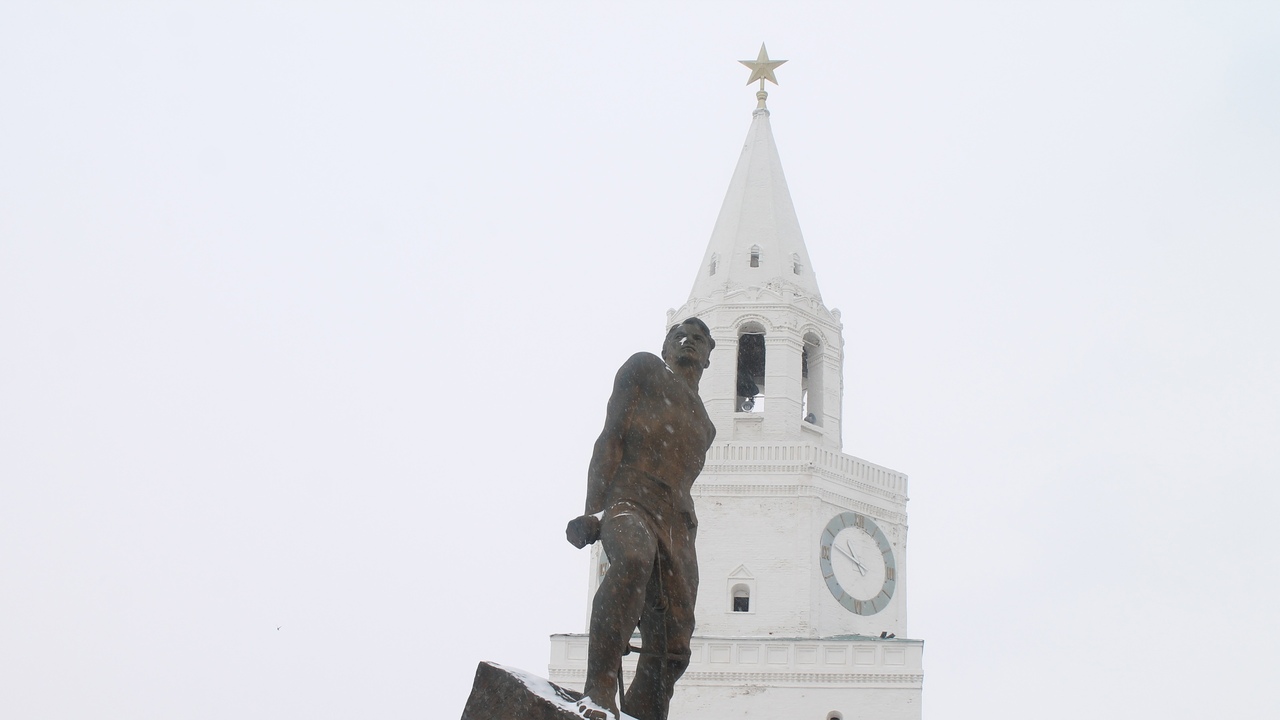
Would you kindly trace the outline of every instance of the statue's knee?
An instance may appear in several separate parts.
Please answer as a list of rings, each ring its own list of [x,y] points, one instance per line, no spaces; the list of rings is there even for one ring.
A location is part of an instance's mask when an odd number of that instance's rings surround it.
[[[691,656],[691,634],[680,633],[668,638],[669,661],[677,676],[683,673],[690,664]]]

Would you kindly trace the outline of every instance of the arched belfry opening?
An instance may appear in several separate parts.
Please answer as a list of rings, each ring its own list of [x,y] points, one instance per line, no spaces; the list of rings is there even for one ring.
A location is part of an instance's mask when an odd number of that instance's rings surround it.
[[[754,245],[750,248],[749,255],[749,266],[753,268],[760,267],[761,250],[759,245]]]
[[[819,337],[814,333],[805,333],[802,355],[802,381],[801,414],[803,421],[819,427],[823,425],[823,397],[824,393],[823,374],[823,345]]]
[[[766,350],[764,328],[757,323],[747,323],[739,328],[736,386],[736,396],[735,411],[740,412],[762,412],[765,389]]]

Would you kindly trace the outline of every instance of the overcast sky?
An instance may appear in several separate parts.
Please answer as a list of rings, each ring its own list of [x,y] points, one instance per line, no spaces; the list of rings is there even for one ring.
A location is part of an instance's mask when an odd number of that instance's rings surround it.
[[[1189,718],[1278,716],[1280,435],[1280,5],[1274,2],[658,3],[6,3],[0,9],[0,715],[16,718],[449,718],[460,714],[476,663],[487,659],[545,674],[549,634],[585,628],[587,555],[563,542],[563,524],[581,511],[587,463],[616,367],[634,351],[659,349],[666,310],[685,302],[756,103],[744,66],[764,41],[781,66],[769,99],[775,136],[825,303],[844,312],[845,452],[910,474],[910,637],[924,639],[926,718]]]

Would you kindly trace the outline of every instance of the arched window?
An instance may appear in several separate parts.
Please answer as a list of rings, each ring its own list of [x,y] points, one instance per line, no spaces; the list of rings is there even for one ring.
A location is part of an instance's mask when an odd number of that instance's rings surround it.
[[[713,254],[709,266],[709,276],[714,276],[717,270],[719,257],[718,254]]]
[[[732,612],[750,612],[750,590],[746,584],[738,584],[733,587],[732,592]]]
[[[802,352],[801,413],[803,421],[816,426],[823,426],[823,397],[824,393],[823,362],[823,350],[819,337],[813,333],[806,333],[804,337],[804,348]]]
[[[828,713],[825,720],[843,720],[843,715],[838,711],[833,710]]]
[[[750,267],[760,267],[760,248],[758,245],[754,245],[750,250]]]
[[[756,323],[748,323],[739,328],[736,386],[736,400],[735,411],[740,412],[763,412],[763,398],[765,382],[765,362],[766,358],[765,339],[762,327]]]
[[[793,274],[797,275],[801,274],[801,264],[800,259],[798,254],[793,253],[792,258]]]

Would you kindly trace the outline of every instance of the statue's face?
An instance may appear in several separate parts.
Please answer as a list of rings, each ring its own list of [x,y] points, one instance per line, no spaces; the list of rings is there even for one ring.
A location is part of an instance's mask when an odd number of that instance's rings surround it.
[[[704,369],[709,366],[709,356],[711,349],[711,338],[701,330],[698,325],[691,323],[684,323],[674,329],[667,337],[663,347],[663,358],[669,366],[678,364],[687,365],[692,364]]]

